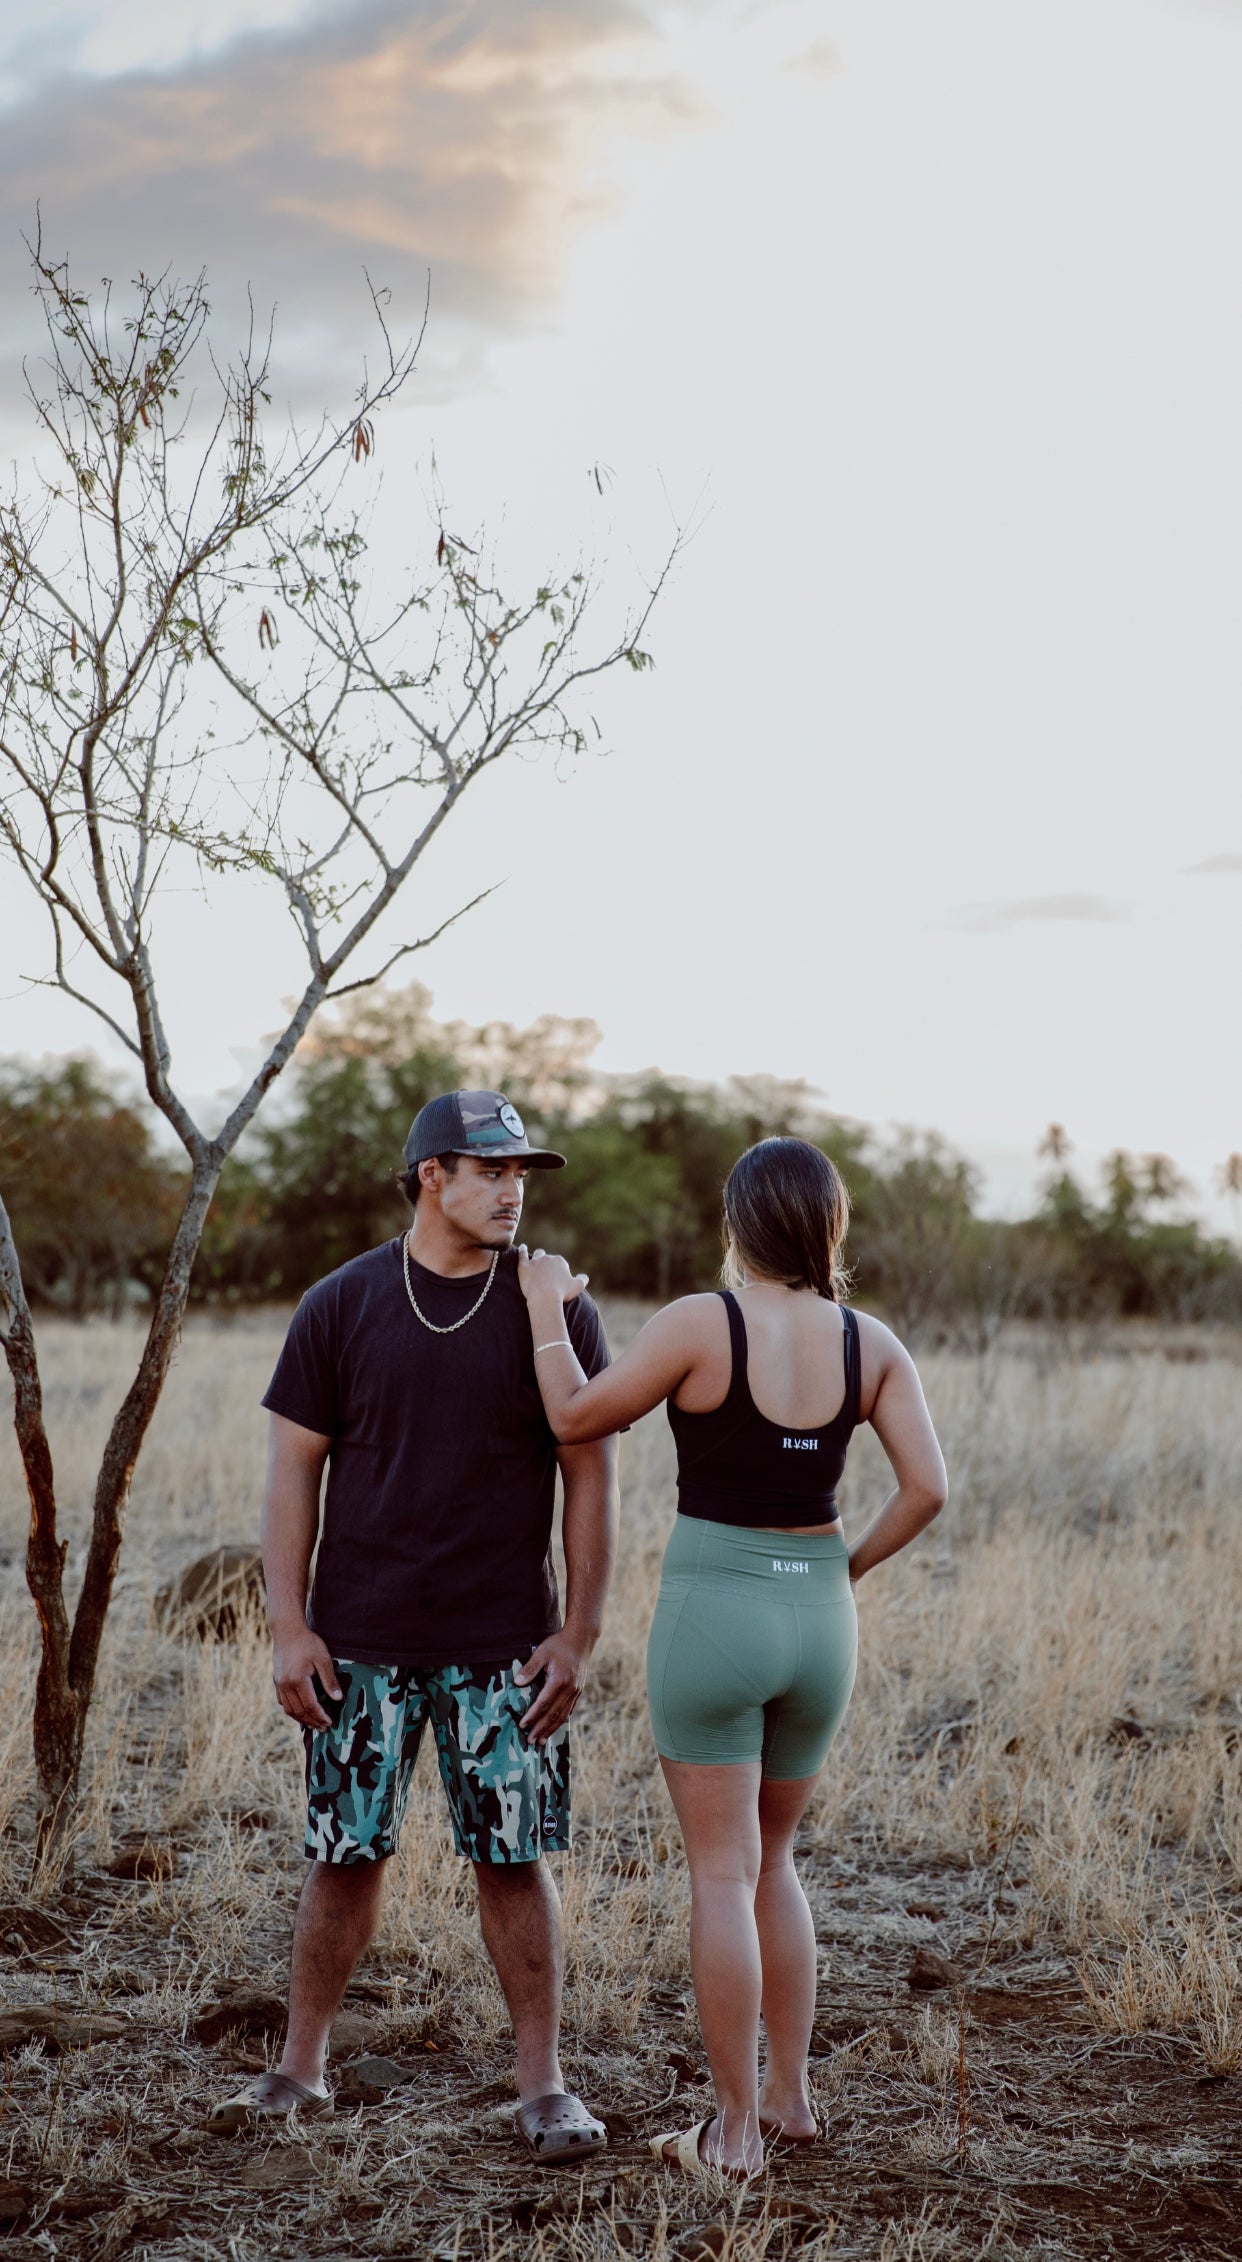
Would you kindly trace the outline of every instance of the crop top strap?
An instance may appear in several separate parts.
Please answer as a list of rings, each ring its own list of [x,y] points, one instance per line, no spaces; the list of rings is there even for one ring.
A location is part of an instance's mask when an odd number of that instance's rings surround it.
[[[729,1326],[731,1350],[731,1373],[729,1389],[723,1405],[729,1407],[749,1407],[752,1403],[748,1378],[748,1344],[744,1318],[732,1290],[719,1291],[725,1306]]]
[[[846,1385],[845,1405],[852,1428],[859,1426],[861,1399],[861,1350],[857,1317],[847,1305],[840,1306],[844,1330],[843,1351]]]

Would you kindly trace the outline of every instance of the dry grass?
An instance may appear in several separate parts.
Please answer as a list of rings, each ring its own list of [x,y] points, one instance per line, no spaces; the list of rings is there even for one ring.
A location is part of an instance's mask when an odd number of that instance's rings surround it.
[[[739,2202],[687,2190],[646,2163],[642,2137],[706,2096],[685,1963],[686,1880],[643,1706],[643,1646],[672,1504],[670,1446],[661,1417],[626,1441],[624,1539],[608,1630],[576,1732],[576,1850],[559,1865],[568,1929],[567,2069],[611,2122],[610,2153],[583,2174],[538,2178],[515,2149],[503,2012],[425,1759],[386,1922],[352,2008],[416,2077],[385,2106],[338,2119],[308,2150],[292,2130],[268,2146],[220,2145],[197,2133],[204,2104],[256,2046],[199,2046],[187,2026],[222,1976],[280,1985],[301,1860],[299,1747],[272,1701],[261,1628],[227,1645],[180,1644],[156,1630],[150,1603],[160,1583],[206,1546],[254,1535],[262,1460],[261,1390],[282,1330],[268,1315],[229,1327],[193,1324],[141,1465],[94,1723],[76,1881],[57,1913],[73,1937],[64,1951],[15,1950],[4,1964],[6,2002],[50,2001],[125,2016],[122,2041],[53,2059],[33,2044],[9,2057],[0,2107],[0,2173],[30,2187],[12,2251],[189,2256],[408,2254],[600,2262],[701,2253],[752,2262],[790,2252],[925,2262],[952,2256],[1233,2253],[1237,2245],[1236,2088],[1242,2057],[1242,1401],[1238,1345],[1120,1338],[1108,1347],[1014,1338],[980,1360],[937,1354],[923,1362],[954,1485],[942,1523],[862,1590],[862,1668],[852,1710],[805,1831],[801,1858],[823,1949],[814,2079],[832,2134],[821,2152],[781,2162],[766,2191]],[[0,1463],[0,1895],[22,1901],[29,1869],[31,1616],[21,1579],[24,1509],[10,1440]],[[47,1325],[41,1340],[71,1563],[81,1548],[97,1443],[136,1352],[132,1330]],[[179,1863],[165,1883],[122,1884],[100,1873],[119,1838],[137,1830],[174,1842]],[[912,1995],[906,1974],[919,1944],[949,1956],[972,1984],[964,1994]],[[880,1455],[864,1437],[851,1470],[847,1522],[864,1517],[883,1480]]]

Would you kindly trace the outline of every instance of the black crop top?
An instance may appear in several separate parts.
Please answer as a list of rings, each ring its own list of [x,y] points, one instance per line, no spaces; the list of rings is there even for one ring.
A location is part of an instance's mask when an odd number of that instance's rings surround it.
[[[731,1291],[722,1291],[730,1329],[732,1368],[729,1390],[721,1406],[704,1413],[682,1411],[669,1399],[667,1410],[678,1453],[678,1512],[695,1518],[748,1527],[769,1525],[795,1528],[830,1522],[837,1515],[836,1488],[844,1469],[849,1440],[860,1419],[860,1361],[857,1319],[850,1309],[841,1306],[846,1387],[843,1405],[832,1421],[812,1430],[774,1422],[756,1408],[749,1388],[746,1327],[741,1310]]]

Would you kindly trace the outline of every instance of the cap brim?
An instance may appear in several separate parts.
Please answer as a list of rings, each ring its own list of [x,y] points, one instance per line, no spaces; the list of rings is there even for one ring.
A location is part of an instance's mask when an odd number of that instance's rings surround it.
[[[490,1145],[486,1147],[462,1147],[444,1150],[484,1161],[496,1159],[515,1159],[535,1168],[556,1169],[566,1167],[567,1157],[553,1150],[535,1150],[515,1143],[503,1145]]]

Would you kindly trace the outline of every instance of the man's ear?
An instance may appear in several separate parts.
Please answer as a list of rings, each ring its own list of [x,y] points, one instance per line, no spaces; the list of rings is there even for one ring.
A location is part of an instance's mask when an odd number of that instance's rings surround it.
[[[433,1157],[422,1160],[418,1166],[418,1178],[423,1187],[438,1192],[443,1181],[444,1172],[437,1158]]]

